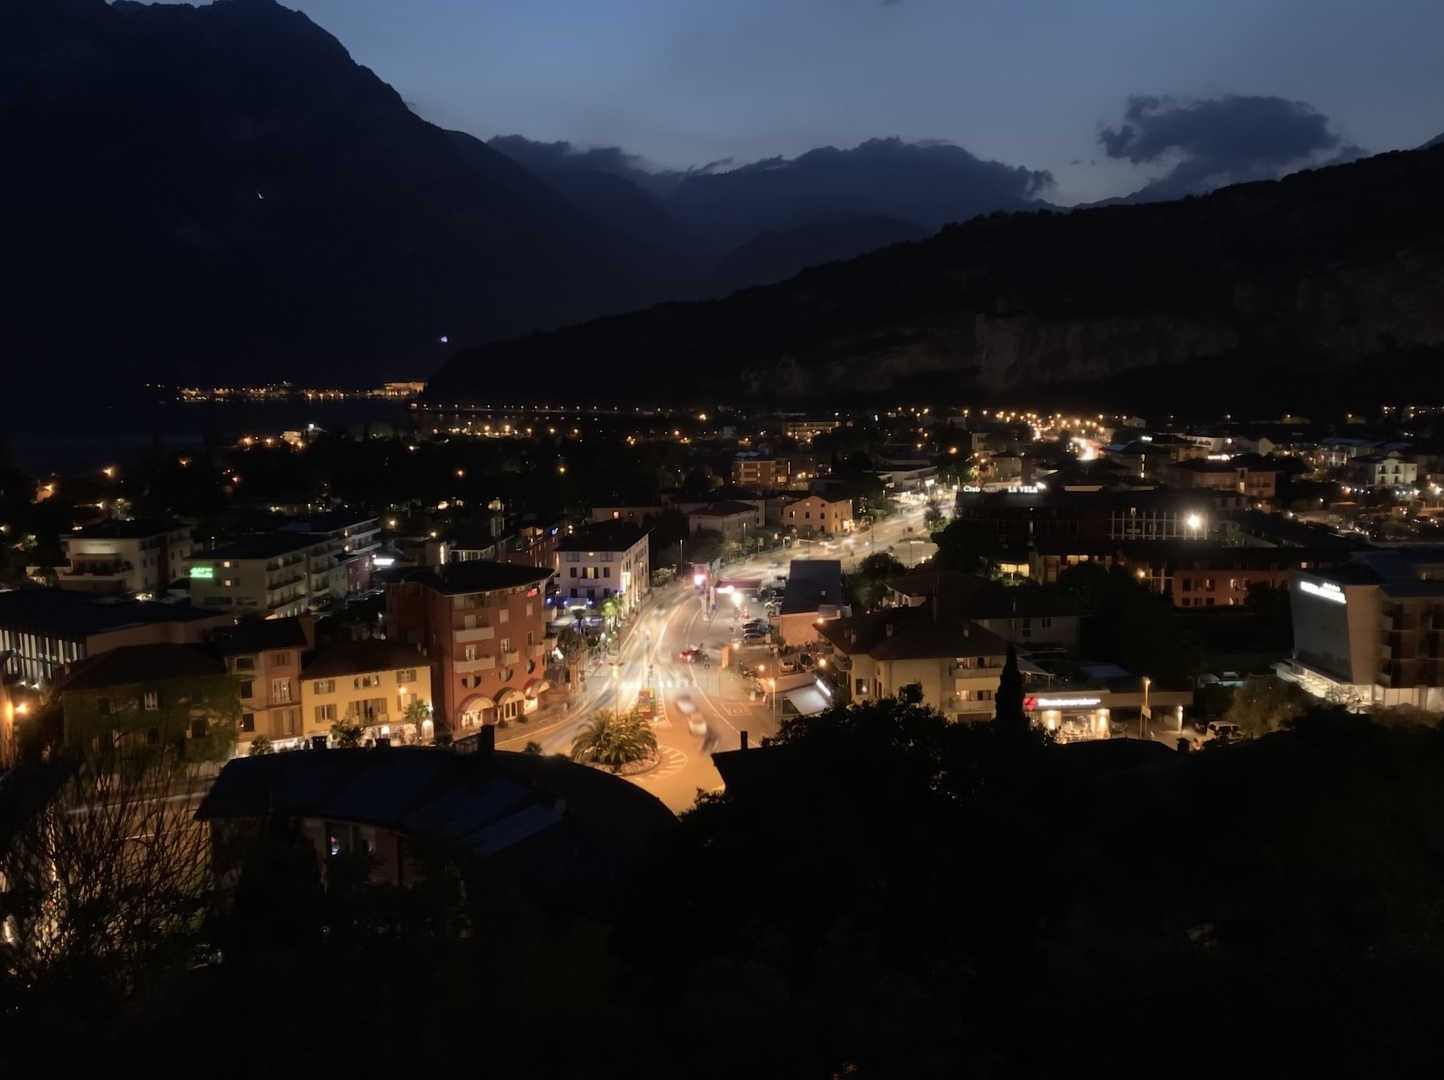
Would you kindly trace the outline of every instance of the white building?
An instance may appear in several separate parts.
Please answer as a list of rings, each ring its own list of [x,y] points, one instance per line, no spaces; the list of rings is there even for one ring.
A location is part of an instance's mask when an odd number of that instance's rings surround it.
[[[67,561],[58,571],[59,584],[64,588],[103,595],[150,599],[164,596],[170,583],[184,577],[186,562],[193,550],[191,528],[178,522],[158,520],[134,520],[130,521],[111,521],[81,529],[61,537],[61,546]]]
[[[1344,471],[1347,483],[1354,487],[1372,489],[1414,485],[1417,481],[1417,463],[1402,457],[1397,451],[1383,454],[1360,455],[1349,460]]]
[[[569,601],[598,603],[615,595],[624,615],[637,607],[650,582],[649,531],[632,522],[612,521],[594,525],[558,541],[557,548],[556,579],[561,595]]]
[[[1324,699],[1354,706],[1408,706],[1435,712],[1444,711],[1444,545],[1422,545],[1360,552],[1350,563],[1329,572],[1293,571],[1289,580],[1295,649],[1293,659],[1276,666],[1278,673]]]

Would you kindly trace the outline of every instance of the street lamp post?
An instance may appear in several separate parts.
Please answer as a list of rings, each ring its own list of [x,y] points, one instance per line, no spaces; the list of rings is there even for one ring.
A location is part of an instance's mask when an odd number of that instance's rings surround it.
[[[1147,676],[1143,676],[1143,703],[1140,715],[1140,739],[1145,738],[1145,724],[1151,717],[1151,713],[1148,702],[1149,690],[1151,679]]]

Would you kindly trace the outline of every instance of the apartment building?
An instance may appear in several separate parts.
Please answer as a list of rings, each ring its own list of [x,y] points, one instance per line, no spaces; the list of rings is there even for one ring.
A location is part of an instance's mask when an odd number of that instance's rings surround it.
[[[598,602],[615,596],[624,615],[635,609],[648,588],[650,581],[649,530],[629,522],[616,521],[597,524],[560,539],[557,545],[556,581],[562,597],[579,602]]]
[[[198,608],[228,611],[234,615],[258,614],[264,617],[283,618],[303,614],[310,609],[310,558],[317,546],[309,535],[279,532],[244,539],[218,548],[195,553],[189,561],[188,571],[191,603]]]
[[[32,688],[47,687],[65,666],[122,646],[162,643],[198,643],[219,628],[231,626],[233,615],[176,604],[144,601],[106,602],[79,592],[55,588],[27,587],[0,592],[0,655],[10,654],[2,674],[15,676]]]
[[[307,659],[300,677],[303,732],[308,739],[330,736],[332,724],[340,722],[362,726],[365,739],[389,738],[402,742],[428,738],[432,735],[432,722],[427,720],[419,734],[408,718],[408,710],[416,703],[432,709],[431,661],[414,647],[386,640],[368,639],[332,644]]]
[[[708,530],[720,533],[727,543],[747,545],[760,537],[764,526],[765,511],[763,502],[720,501],[703,505],[686,512],[690,533]]]
[[[240,704],[237,682],[218,659],[196,646],[163,643],[120,647],[76,663],[59,686],[66,745],[88,754],[99,755],[102,768],[143,769],[170,752],[189,762],[224,761],[235,752]]]
[[[1319,697],[1351,705],[1404,706],[1444,713],[1444,545],[1419,545],[1358,552],[1351,561],[1331,571],[1296,571],[1291,575],[1290,596],[1295,648],[1293,658],[1276,669]]]
[[[1006,639],[982,627],[933,599],[923,606],[888,608],[822,623],[818,632],[833,648],[831,663],[848,700],[861,703],[895,695],[907,686],[917,687],[923,703],[958,721],[990,720],[995,710],[994,700],[1009,644]]]
[[[1171,486],[1187,489],[1207,489],[1241,494],[1251,501],[1268,501],[1276,496],[1279,470],[1257,463],[1248,463],[1242,459],[1220,460],[1194,458],[1169,464],[1163,468],[1162,475]]]
[[[852,528],[852,503],[850,499],[830,500],[815,494],[784,504],[781,514],[781,525],[800,534],[811,530],[819,534],[834,535]]]
[[[548,652],[556,642],[548,637],[545,592],[554,570],[493,562],[473,561],[414,571],[386,587],[387,638],[419,650],[433,663],[432,699],[437,730],[463,736],[486,724],[506,724],[536,710],[551,686],[546,677]]]
[[[1362,455],[1350,459],[1345,467],[1345,478],[1347,483],[1358,488],[1376,489],[1415,485],[1418,479],[1417,463],[1404,457],[1396,451],[1385,453]]]
[[[789,463],[787,459],[768,456],[755,452],[743,451],[736,455],[731,465],[731,482],[735,485],[764,491],[787,486],[790,481],[789,472]]]
[[[303,655],[315,645],[313,616],[304,615],[272,619],[255,616],[240,621],[235,627],[215,635],[212,646],[238,683],[242,709],[237,728],[240,752],[246,752],[252,739],[265,736],[278,749],[299,748],[304,732],[300,678]]]
[[[192,532],[189,526],[173,521],[147,519],[124,521],[108,521],[80,529],[59,538],[66,563],[58,568],[58,582],[62,588],[102,595],[151,600],[165,596],[171,582],[184,578],[186,562],[192,551]]]
[[[1026,650],[1044,648],[1071,656],[1078,656],[1081,622],[1086,613],[1080,606],[1065,598],[1044,590],[1006,586],[979,576],[955,571],[939,571],[930,573],[918,573],[886,581],[889,603],[905,607],[924,607],[940,600],[942,611],[970,623]]]

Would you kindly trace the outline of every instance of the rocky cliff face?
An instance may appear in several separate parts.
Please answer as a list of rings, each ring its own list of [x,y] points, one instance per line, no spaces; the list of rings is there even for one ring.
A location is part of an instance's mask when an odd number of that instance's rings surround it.
[[[1444,155],[1443,148],[1395,154],[1177,202],[1051,213],[997,215],[944,229],[935,239],[895,247],[707,304],[669,305],[457,356],[438,376],[429,392],[433,400],[462,403],[511,389],[497,384],[506,371],[546,366],[565,382],[602,400],[614,400],[620,370],[678,400],[780,401],[861,399],[901,390],[967,395],[1045,384],[1109,378],[1141,369],[1228,358],[1325,372],[1389,350],[1444,345]]]

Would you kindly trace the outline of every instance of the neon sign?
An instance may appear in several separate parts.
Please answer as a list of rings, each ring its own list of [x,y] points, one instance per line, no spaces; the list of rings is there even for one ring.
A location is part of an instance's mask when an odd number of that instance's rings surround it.
[[[214,568],[210,566],[194,566],[189,569],[189,578],[209,580],[214,578]]]
[[[1340,604],[1346,604],[1346,598],[1339,586],[1330,582],[1320,584],[1308,581],[1299,581],[1299,588],[1304,592]]]

